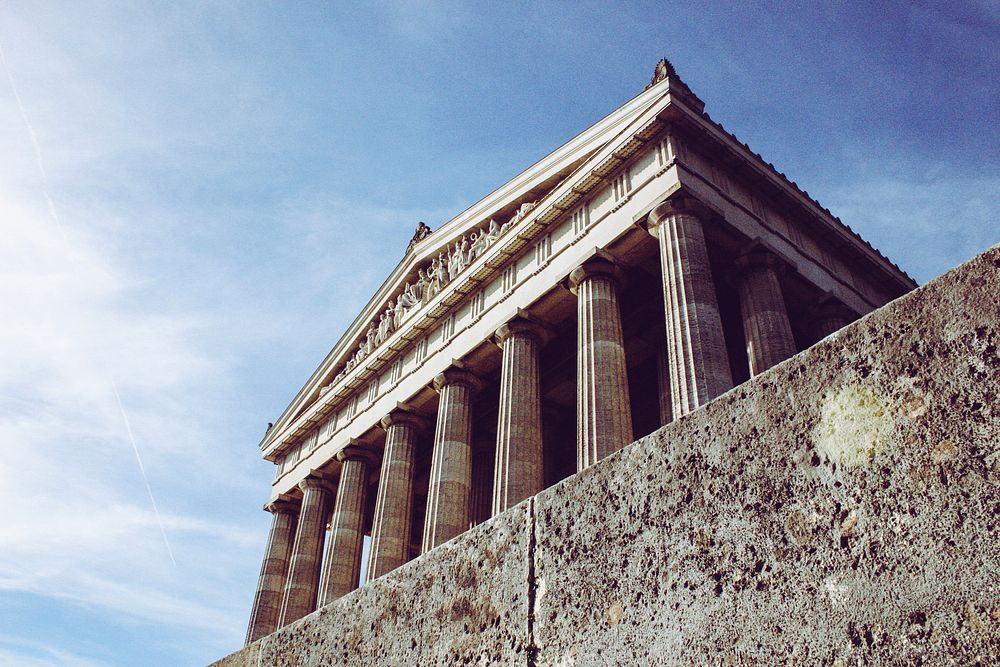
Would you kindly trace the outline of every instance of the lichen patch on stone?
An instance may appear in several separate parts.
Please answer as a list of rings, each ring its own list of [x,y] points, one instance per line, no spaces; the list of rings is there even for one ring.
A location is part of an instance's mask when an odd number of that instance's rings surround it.
[[[814,431],[814,438],[818,450],[833,462],[849,467],[858,467],[867,465],[880,453],[885,450],[895,429],[893,418],[880,397],[864,384],[852,384],[841,388],[825,398],[821,408],[821,419]]]

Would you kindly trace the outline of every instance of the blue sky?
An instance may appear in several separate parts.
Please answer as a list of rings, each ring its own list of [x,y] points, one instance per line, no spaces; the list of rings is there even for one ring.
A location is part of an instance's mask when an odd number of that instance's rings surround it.
[[[255,449],[267,421],[273,421],[399,259],[418,219],[436,227],[643,89],[658,58],[669,57],[712,115],[922,283],[1000,240],[1000,3],[795,3],[546,3],[60,3],[0,2],[0,38],[7,70],[0,75],[0,507],[0,665],[194,665],[206,663],[241,646],[269,522],[261,508],[274,470]]]

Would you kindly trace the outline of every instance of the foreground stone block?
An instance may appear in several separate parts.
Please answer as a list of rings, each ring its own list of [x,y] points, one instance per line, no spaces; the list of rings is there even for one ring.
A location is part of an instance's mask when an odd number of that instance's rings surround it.
[[[248,647],[215,663],[217,667],[356,665],[522,665],[527,663],[528,632],[528,504],[522,504],[357,590]]]
[[[528,666],[647,665],[1000,665],[1000,353],[1000,251],[999,247],[887,306],[644,439],[343,598],[215,664],[227,667],[269,665],[524,665]]]
[[[1000,305],[1000,250],[996,249],[890,305],[612,457],[536,497],[533,636],[539,665],[602,665],[897,664],[901,665],[996,664],[1000,656],[1000,543],[996,529],[1000,507]]]

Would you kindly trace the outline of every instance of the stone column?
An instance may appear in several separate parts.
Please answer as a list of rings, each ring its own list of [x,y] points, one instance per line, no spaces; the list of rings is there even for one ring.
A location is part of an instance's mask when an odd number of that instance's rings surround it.
[[[619,303],[617,294],[620,278],[616,267],[610,261],[596,256],[570,273],[570,285],[578,300],[577,427],[577,469],[582,470],[625,446],[633,439],[628,382]]]
[[[656,362],[656,371],[658,395],[658,404],[660,423],[661,426],[668,424],[673,420],[673,415],[670,378],[670,367],[668,355],[665,345],[661,344],[657,346]]]
[[[423,553],[467,530],[470,522],[471,455],[471,405],[472,395],[479,385],[478,379],[470,373],[457,368],[452,368],[434,378],[433,385],[440,395],[431,466],[425,522],[422,544]]]
[[[364,530],[363,523],[367,497],[368,481],[371,468],[378,464],[378,456],[370,450],[353,443],[337,453],[336,458],[342,465],[336,500],[330,522],[330,533],[327,543],[318,607],[323,606],[357,588],[359,584]]]
[[[776,256],[760,247],[736,259],[731,279],[738,292],[751,378],[794,355],[796,347],[779,280],[779,276],[782,266]]]
[[[324,537],[333,491],[329,481],[311,475],[299,483],[303,496],[282,605],[278,627],[283,627],[315,610],[320,574]]]
[[[493,516],[544,489],[544,455],[542,433],[539,358],[546,332],[541,326],[519,316],[500,327],[495,333],[495,343],[502,348],[502,362],[492,506]]]
[[[370,581],[408,562],[413,502],[413,490],[417,441],[417,435],[424,426],[423,420],[411,413],[401,410],[395,410],[381,420],[381,425],[387,432],[381,474],[378,488],[366,580]]]
[[[659,239],[664,297],[673,415],[675,419],[688,413],[732,388],[732,379],[701,217],[705,216],[703,207],[694,200],[682,198],[666,201],[654,208],[648,219],[648,231]]]
[[[822,339],[846,326],[857,319],[858,315],[831,295],[827,294],[821,300],[811,312],[813,334],[817,341]]]
[[[267,511],[272,513],[272,522],[251,615],[246,640],[246,646],[277,629],[292,547],[295,534],[298,514],[298,504],[282,501],[276,501],[266,506]]]

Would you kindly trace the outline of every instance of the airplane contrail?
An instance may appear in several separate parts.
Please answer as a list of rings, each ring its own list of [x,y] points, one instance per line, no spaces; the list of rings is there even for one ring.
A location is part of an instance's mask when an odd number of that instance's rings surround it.
[[[68,247],[68,240],[62,223],[59,217],[52,197],[39,143],[36,134],[21,98],[14,78],[7,62],[3,48],[0,42],[0,64],[3,68],[33,148],[42,183],[44,196],[47,202],[50,214]],[[175,568],[176,562],[143,463],[125,410],[114,378],[109,374],[109,378],[123,422],[154,512],[168,555]]]
[[[127,415],[122,403],[115,381],[112,376],[111,382],[121,415],[123,419],[130,442],[139,468],[148,493],[151,504],[165,545],[172,564],[176,567],[176,562],[161,518],[156,503],[135,439],[133,435]]]
[[[0,44],[0,63],[3,67],[24,124],[35,153],[37,166],[41,176],[43,187],[43,193],[47,202],[50,214],[58,226],[65,240],[65,234],[49,190],[49,184],[39,143],[34,129],[21,98],[14,79],[6,59],[2,44]]]

